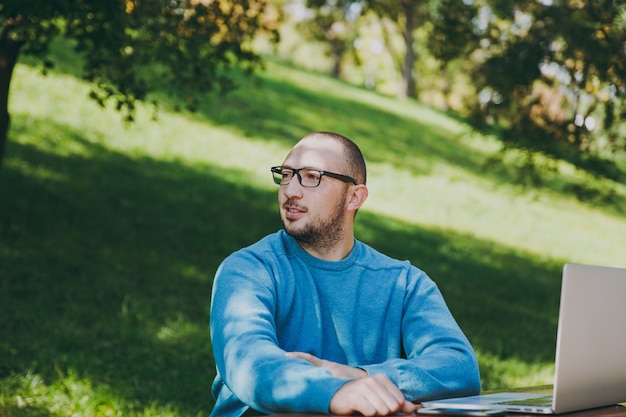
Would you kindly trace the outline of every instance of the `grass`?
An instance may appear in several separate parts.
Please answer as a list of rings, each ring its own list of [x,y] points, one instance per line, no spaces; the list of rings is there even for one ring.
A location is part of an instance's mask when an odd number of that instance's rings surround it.
[[[460,122],[414,102],[396,100],[272,61],[258,82],[247,82],[242,89],[227,97],[209,96],[196,114],[174,113],[165,104],[157,121],[151,121],[152,109],[140,105],[137,124],[125,127],[112,109],[103,110],[86,98],[88,87],[70,75],[55,72],[44,78],[32,66],[18,65],[12,86],[11,107],[13,117],[11,135],[0,177],[0,416],[207,416],[213,404],[209,389],[214,373],[208,328],[211,281],[218,264],[227,254],[280,227],[268,166],[280,163],[295,140],[313,130],[337,130],[359,141],[370,168],[370,197],[358,218],[357,237],[392,256],[413,261],[437,281],[456,317],[478,351],[484,389],[551,383],[559,292],[560,269],[564,260],[624,267],[626,190],[623,185],[593,178],[561,162],[564,174],[546,173],[545,187],[530,189],[515,185],[514,159],[496,169],[485,168],[500,146],[493,138],[480,136]],[[572,183],[614,193],[611,205],[586,204],[563,192]]]

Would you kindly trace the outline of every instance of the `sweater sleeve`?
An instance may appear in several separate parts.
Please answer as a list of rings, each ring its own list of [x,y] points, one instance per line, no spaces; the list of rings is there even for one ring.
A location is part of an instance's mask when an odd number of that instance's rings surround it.
[[[289,358],[279,346],[276,332],[275,317],[277,298],[270,263],[267,259],[262,259],[250,253],[238,252],[226,259],[218,269],[214,282],[210,315],[212,347],[220,381],[214,385],[214,392],[228,388],[231,401],[233,395],[244,405],[267,414],[283,412],[309,412],[328,413],[331,398],[346,381],[334,377],[325,369],[313,366],[301,359]]]
[[[448,397],[474,395],[480,392],[480,380],[478,364],[474,351],[446,305],[442,295],[434,282],[423,272],[411,266],[407,286],[402,323],[402,341],[406,358],[393,358],[382,363],[360,366],[370,374],[384,374],[398,386],[408,400],[417,402]]]

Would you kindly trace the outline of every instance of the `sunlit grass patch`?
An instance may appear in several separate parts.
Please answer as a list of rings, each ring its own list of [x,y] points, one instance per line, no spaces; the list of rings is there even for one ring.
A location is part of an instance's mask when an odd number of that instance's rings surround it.
[[[483,353],[480,351],[477,352],[481,374],[489,375],[489,380],[483,382],[482,390],[494,390],[508,388],[536,387],[540,386],[549,385],[554,382],[554,363],[530,363],[523,360],[513,358],[507,359],[503,359],[488,353]]]
[[[161,405],[154,403],[146,405],[125,397],[123,393],[116,392],[106,385],[95,384],[90,378],[78,376],[74,371],[70,370],[66,373],[58,370],[57,378],[50,382],[46,382],[42,376],[31,372],[21,375],[14,374],[4,379],[0,385],[0,416],[5,417],[71,416],[80,417],[112,417],[116,416],[169,417],[181,416],[180,411],[169,405]]]
[[[392,257],[410,260],[436,280],[458,321],[478,351],[485,389],[551,383],[561,266],[564,260],[622,266],[626,221],[618,208],[585,203],[562,189],[571,178],[601,188],[599,179],[568,170],[557,187],[522,188],[505,169],[497,172],[484,164],[499,151],[498,141],[471,131],[464,123],[410,101],[400,102],[317,75],[270,63],[270,72],[227,97],[207,96],[197,113],[173,112],[166,102],[154,121],[151,105],[138,103],[137,123],[125,126],[113,108],[102,109],[87,98],[89,87],[73,77],[53,72],[46,78],[28,66],[18,64],[11,97],[12,128],[0,175],[0,416],[207,416],[212,406],[210,387],[215,372],[208,329],[211,280],[220,261],[230,253],[279,228],[275,188],[268,167],[281,163],[293,143],[311,130],[336,130],[356,139],[368,160],[370,196],[357,217],[357,237]],[[620,202],[626,194],[624,185],[608,181]]]

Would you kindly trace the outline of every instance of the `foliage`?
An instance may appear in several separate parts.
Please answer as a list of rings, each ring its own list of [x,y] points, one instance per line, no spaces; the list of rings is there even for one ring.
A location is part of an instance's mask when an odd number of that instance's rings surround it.
[[[413,261],[436,280],[453,312],[478,351],[485,389],[550,382],[554,352],[560,266],[563,259],[624,266],[622,238],[626,233],[626,186],[615,183],[618,205],[582,204],[561,191],[567,185],[601,186],[598,180],[584,175],[561,177],[529,192],[510,187],[510,174],[484,168],[485,159],[498,150],[495,141],[473,134],[468,126],[415,102],[402,102],[322,76],[269,62],[259,84],[244,77],[241,88],[224,97],[207,95],[195,113],[174,112],[166,99],[159,120],[150,122],[150,107],[138,102],[136,123],[127,127],[117,123],[120,115],[110,108],[102,110],[85,96],[90,86],[54,69],[46,79],[31,67],[19,65],[14,82],[12,139],[0,178],[0,399],[0,416],[83,417],[207,417],[212,404],[210,385],[214,372],[208,327],[211,278],[224,256],[279,228],[275,193],[268,167],[279,162],[297,138],[314,129],[335,129],[357,139],[368,159],[370,196],[357,222],[357,237],[392,256]]]
[[[357,36],[356,29],[356,21],[361,13],[362,6],[357,2],[348,2],[344,1],[336,2],[329,2],[317,0],[308,0],[307,3],[311,10],[311,14],[300,21],[298,26],[303,34],[310,40],[317,41],[325,43],[328,49],[328,54],[331,58],[333,62],[331,76],[338,78],[341,76],[341,63],[347,53],[354,51],[354,43]]]
[[[194,93],[203,93],[216,88],[228,88],[231,83],[227,70],[237,62],[250,69],[259,64],[259,56],[251,49],[250,40],[262,30],[276,36],[274,22],[263,20],[266,2],[253,0],[226,1],[179,0],[168,2],[157,0],[127,0],[104,2],[96,0],[71,1],[53,0],[4,1],[0,9],[4,21],[3,36],[24,44],[22,51],[44,57],[52,37],[62,35],[75,40],[75,49],[83,54],[85,62],[84,77],[100,87],[97,99],[116,98],[119,105],[132,110],[132,99],[144,99],[155,84],[176,86],[181,92],[181,96],[190,100]]]
[[[396,24],[404,42],[404,50],[402,62],[398,64],[403,83],[402,87],[398,89],[399,96],[404,97],[417,98],[416,77],[414,68],[417,58],[415,53],[414,38],[416,29],[423,24],[427,17],[428,7],[432,0],[424,2],[418,2],[411,0],[385,0],[370,3],[370,8],[383,19],[388,19]],[[389,47],[391,42],[386,42]]]
[[[417,97],[415,75],[413,69],[416,59],[414,45],[414,30],[425,21],[429,2],[423,4],[410,0],[390,0],[371,2],[344,0],[335,1],[321,0],[307,0],[307,4],[314,13],[314,18],[309,21],[308,27],[315,27],[317,30],[307,30],[313,39],[326,39],[335,55],[335,68],[341,65],[340,59],[346,51],[351,50],[350,46],[358,29],[358,22],[353,19],[356,10],[360,14],[365,15],[369,12],[373,13],[381,20],[394,26],[402,36],[404,48],[401,52],[396,52],[385,25],[381,25],[386,32],[383,40],[393,59],[395,64],[402,77],[402,86],[397,89],[399,97]],[[335,35],[337,31],[332,28],[342,27],[344,33],[348,35],[340,39]],[[336,69],[335,74],[339,73]]]
[[[433,28],[428,40],[428,48],[432,55],[445,64],[460,57],[465,53],[470,52],[477,46],[478,37],[472,23],[476,12],[473,6],[461,0],[440,0],[434,5],[434,9],[432,12]]]
[[[567,160],[602,177],[619,178],[614,158],[626,148],[626,107],[624,103],[626,96],[626,5],[619,1],[538,0],[436,0],[421,2],[392,0],[366,3],[362,13],[376,13],[381,21],[376,25],[384,30],[379,40],[387,48],[380,60],[391,58],[396,66],[392,74],[377,74],[377,79],[393,79],[399,76],[404,80],[401,89],[410,97],[418,96],[430,104],[472,118],[475,128],[494,133],[505,142],[505,150],[520,149],[530,152],[538,151]],[[314,9],[333,6],[347,8],[351,1],[308,1]],[[520,173],[547,168],[527,166]],[[376,67],[370,54],[367,71]],[[537,160],[529,154],[526,158],[528,165]],[[389,21],[395,26],[393,31],[387,30]],[[415,78],[422,81],[418,84],[409,85]],[[525,178],[523,182],[533,182],[533,178]],[[333,26],[329,19],[325,27]],[[370,24],[361,19],[358,24]],[[435,101],[431,97],[444,97]]]
[[[125,120],[133,121],[135,100],[144,100],[150,92],[167,85],[190,108],[196,107],[199,95],[215,89],[227,90],[233,87],[231,72],[233,67],[242,67],[247,73],[260,66],[260,58],[251,48],[251,41],[258,33],[267,32],[271,38],[277,39],[276,15],[268,17],[266,0],[211,1],[207,0],[107,0],[5,0],[0,5],[0,81],[0,111],[1,115],[8,114],[7,102],[13,66],[1,65],[5,61],[15,62],[20,52],[46,58],[50,43],[57,35],[73,39],[75,49],[82,54],[84,66],[82,75],[95,86],[90,96],[104,106],[108,100],[113,100],[117,109],[124,112]],[[5,142],[6,122],[1,128],[0,149]],[[52,65],[52,60],[45,60],[47,69]]]
[[[451,107],[448,96],[451,92],[452,87],[451,75],[449,69],[450,64],[455,60],[461,58],[470,53],[477,47],[478,38],[473,22],[476,11],[474,6],[462,0],[438,0],[431,11],[432,19],[432,27],[426,42],[428,50],[437,60],[441,69],[443,81],[444,109],[449,111]]]
[[[480,48],[473,53],[478,62],[473,77],[479,99],[476,103],[475,114],[484,123],[501,127],[502,139],[513,146],[538,150],[568,159],[583,166],[583,160],[597,159],[596,163],[586,165],[600,175],[616,178],[610,161],[601,161],[616,151],[626,149],[626,142],[618,124],[625,114],[624,100],[626,96],[626,32],[624,24],[626,5],[618,1],[560,1],[548,2],[499,0],[483,5],[488,12],[483,15]]]

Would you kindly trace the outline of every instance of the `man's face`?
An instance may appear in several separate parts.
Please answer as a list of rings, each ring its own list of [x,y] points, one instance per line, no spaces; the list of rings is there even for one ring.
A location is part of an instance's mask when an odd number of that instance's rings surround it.
[[[329,247],[342,238],[345,228],[347,192],[349,184],[326,176],[322,177],[320,185],[314,188],[302,187],[296,174],[288,184],[280,186],[278,197],[280,215],[286,232],[295,238],[308,245],[319,247]],[[291,168],[311,168],[339,173],[343,173],[341,166],[341,145],[331,140],[305,140],[299,142],[288,155],[282,165]]]

